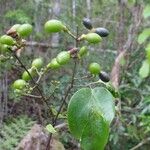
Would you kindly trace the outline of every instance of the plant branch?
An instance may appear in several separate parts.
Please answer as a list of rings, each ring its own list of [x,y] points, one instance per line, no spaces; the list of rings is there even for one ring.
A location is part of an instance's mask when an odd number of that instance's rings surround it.
[[[149,142],[150,141],[150,137],[147,138],[143,140],[138,144],[129,150],[135,150],[142,146],[143,145]]]
[[[57,122],[58,117],[63,107],[66,102],[66,100],[70,92],[73,87],[75,74],[76,72],[77,61],[75,60],[74,59],[75,63],[74,61],[74,67],[71,81],[70,86],[68,88],[64,97],[63,96],[61,100],[62,102],[56,115],[53,122],[53,126],[55,126]],[[46,150],[50,150],[50,145],[52,137],[52,134],[49,135],[49,136],[47,145]]]
[[[46,103],[47,108],[48,106],[48,104],[40,88],[39,89],[39,84],[37,84],[34,80],[32,76],[26,67],[22,62],[18,56],[17,57],[16,53],[9,48],[9,49],[12,53],[15,58],[17,59],[21,66],[28,74],[33,82],[36,86],[36,88],[39,93],[41,97],[41,101],[42,100],[45,105]],[[51,108],[50,109],[50,114],[53,115]]]

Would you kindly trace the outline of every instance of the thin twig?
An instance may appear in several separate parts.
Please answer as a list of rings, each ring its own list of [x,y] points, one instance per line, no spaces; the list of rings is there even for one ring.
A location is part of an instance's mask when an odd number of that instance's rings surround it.
[[[75,62],[73,71],[72,80],[71,78],[71,83],[66,92],[66,94],[63,98],[62,96],[61,102],[62,100],[62,104],[61,104],[59,109],[53,122],[53,126],[55,126],[57,122],[58,117],[63,107],[66,102],[66,100],[70,92],[73,87],[74,82],[74,78],[76,70],[76,67],[77,63],[75,59]],[[52,134],[49,135],[49,136],[47,145],[46,150],[50,150],[50,146],[52,137]]]
[[[23,94],[23,96],[34,98],[39,99],[43,98],[40,96],[28,94]]]
[[[149,142],[150,141],[150,137],[148,138],[147,138],[143,140],[138,144],[129,150],[135,150],[145,144]]]
[[[11,51],[13,55],[18,61],[23,69],[27,72],[30,77],[32,81],[36,86],[36,88],[41,96],[41,100],[42,100],[44,104],[46,104],[47,108],[48,106],[48,104],[40,88],[39,89],[39,84],[37,84],[34,80],[32,76],[26,67],[22,62],[18,56],[17,57],[16,53],[9,48],[10,52]],[[51,108],[50,109],[50,114],[53,115]]]

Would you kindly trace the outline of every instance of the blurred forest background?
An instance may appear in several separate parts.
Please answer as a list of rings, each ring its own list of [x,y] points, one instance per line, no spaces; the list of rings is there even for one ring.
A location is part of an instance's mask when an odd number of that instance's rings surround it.
[[[20,57],[24,64],[29,67],[33,59],[40,56],[44,57],[45,65],[59,52],[63,50],[69,49],[74,46],[74,40],[64,33],[63,32],[50,35],[45,34],[43,27],[45,22],[53,18],[60,20],[66,24],[72,32],[76,33],[77,25],[80,34],[86,32],[85,28],[82,24],[82,20],[85,16],[92,20],[94,27],[104,27],[108,29],[110,33],[108,37],[103,39],[103,41],[100,45],[94,46],[90,46],[90,55],[86,58],[84,58],[82,63],[79,65],[76,79],[86,75],[89,62],[95,61],[101,64],[102,68],[110,74],[112,83],[119,91],[121,96],[120,100],[116,100],[116,107],[117,111],[115,119],[111,126],[110,137],[106,149],[109,150],[136,150],[150,150],[150,77],[140,78],[139,71],[143,61],[146,57],[145,47],[148,43],[148,36],[150,36],[150,31],[146,30],[146,35],[139,37],[144,29],[150,28],[150,15],[150,4],[149,0],[0,0],[0,34],[2,35],[13,25],[17,23],[25,23],[27,22],[33,25],[34,30],[32,34],[27,40],[27,44],[26,49],[22,52]],[[16,97],[11,87],[12,83],[21,76],[23,70],[19,66],[13,59],[11,59],[4,62],[0,60],[0,145],[0,150],[10,150],[18,146],[21,140],[35,123],[38,123],[38,115],[42,112],[43,125],[50,123],[47,114],[44,113],[44,106],[38,102],[35,98],[25,97]],[[50,72],[45,76],[40,85],[43,90],[45,95],[49,96],[54,89],[55,93],[49,102],[52,103],[55,111],[57,111],[61,102],[61,96],[65,94],[65,88],[70,80],[70,76],[73,66],[72,62],[58,71]],[[66,126],[59,130],[59,141],[64,145],[65,149],[76,150],[78,149],[78,143],[70,134]],[[68,102],[71,95],[77,90],[79,86],[89,81],[80,80],[74,84],[76,85],[69,94],[67,101]],[[63,123],[66,112],[66,108],[64,108],[58,121],[58,124]],[[143,16],[143,10],[145,10],[145,14]]]

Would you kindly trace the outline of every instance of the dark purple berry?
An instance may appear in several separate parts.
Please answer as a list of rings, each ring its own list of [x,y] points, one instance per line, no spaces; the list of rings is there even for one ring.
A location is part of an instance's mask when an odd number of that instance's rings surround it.
[[[83,24],[87,29],[91,30],[93,27],[92,28],[92,23],[90,19],[86,18],[83,19]]]
[[[104,82],[109,82],[110,81],[110,77],[109,76],[106,72],[102,71],[99,73],[99,78]]]
[[[95,34],[96,32],[99,36],[104,37],[105,37],[109,35],[109,31],[105,28],[96,28],[95,30]]]

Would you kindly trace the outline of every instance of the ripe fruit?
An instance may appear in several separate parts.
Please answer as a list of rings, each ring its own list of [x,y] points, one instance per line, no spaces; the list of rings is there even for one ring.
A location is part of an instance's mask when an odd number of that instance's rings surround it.
[[[0,43],[12,46],[13,44],[14,46],[14,42],[13,38],[7,35],[4,35],[0,37]]]
[[[86,40],[90,43],[91,43],[95,44],[101,42],[102,38],[97,34],[95,33],[89,33],[85,35],[84,38]]]
[[[105,37],[109,35],[109,31],[105,28],[96,28],[95,30],[95,34],[96,32],[99,36],[104,37]]]
[[[91,30],[93,27],[92,28],[92,23],[90,19],[86,18],[83,19],[83,24],[86,28]]]
[[[24,24],[20,26],[17,30],[17,32],[18,32],[20,36],[24,37],[29,36],[32,32],[33,28],[32,25],[31,25],[27,23],[28,24]]]
[[[110,77],[109,76],[106,72],[102,71],[99,73],[99,78],[104,82],[109,82],[110,81]]]
[[[31,80],[31,78],[27,71],[24,71],[23,75],[22,73],[22,79],[26,81],[27,81]],[[36,74],[35,73],[32,69],[28,69],[28,70],[32,77]]]
[[[13,85],[14,90],[15,89],[19,89],[19,90],[23,89],[26,85],[26,81],[22,80],[23,79],[19,79],[15,81]]]
[[[89,69],[90,73],[95,75],[100,73],[101,68],[99,64],[97,63],[92,63],[89,65]]]
[[[60,64],[57,62],[56,58],[52,59],[51,61],[47,66],[47,68],[53,69],[57,69],[60,68]]]
[[[70,58],[70,53],[66,51],[63,51],[59,53],[56,58],[57,62],[61,65],[63,65],[69,62]]]
[[[41,58],[38,58],[34,59],[32,63],[32,67],[34,67],[38,69],[41,69],[43,65],[43,59]]]
[[[50,20],[46,22],[44,26],[45,31],[48,33],[56,32],[60,32],[64,27],[64,26],[61,21],[55,20]]]
[[[88,50],[86,46],[84,46],[80,48],[79,53],[80,58],[81,57],[87,54]]]

